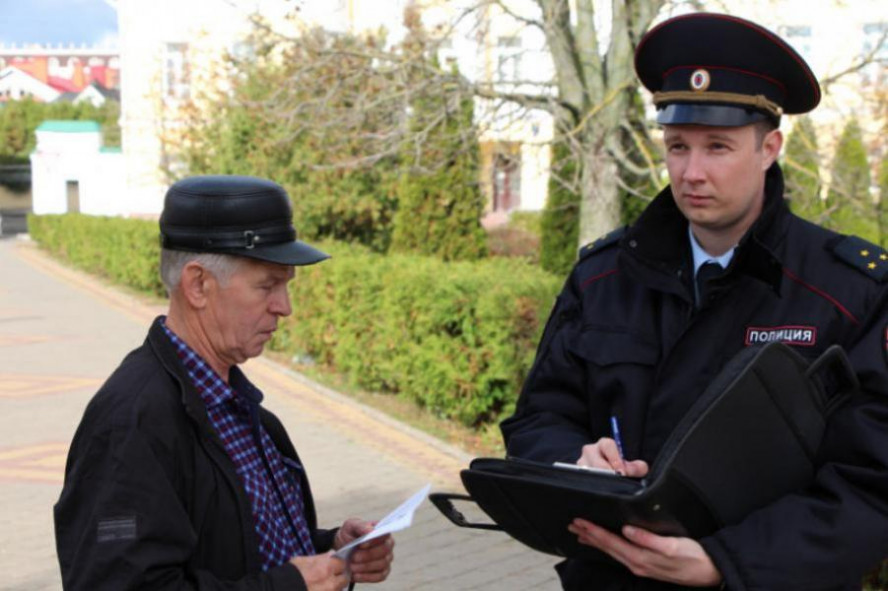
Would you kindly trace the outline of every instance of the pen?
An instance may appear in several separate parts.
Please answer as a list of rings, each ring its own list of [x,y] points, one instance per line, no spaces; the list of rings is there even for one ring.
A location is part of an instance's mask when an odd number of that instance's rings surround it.
[[[621,437],[617,418],[614,414],[610,418],[611,427],[613,438],[615,442],[621,459],[625,459]]]

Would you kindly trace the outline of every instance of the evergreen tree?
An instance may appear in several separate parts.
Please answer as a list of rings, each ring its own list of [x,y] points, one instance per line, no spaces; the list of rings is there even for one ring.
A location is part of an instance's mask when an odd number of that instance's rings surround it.
[[[479,184],[479,154],[473,119],[474,110],[472,96],[461,92],[458,73],[453,70],[454,83],[449,87],[432,89],[413,101],[410,124],[420,141],[406,143],[402,155],[403,170],[397,187],[398,207],[395,216],[391,247],[393,251],[412,252],[438,256],[445,260],[471,260],[486,257],[486,235],[479,222],[484,210],[484,199]]]
[[[844,234],[854,234],[871,241],[879,242],[879,235],[876,211],[870,192],[871,177],[861,129],[857,121],[852,118],[844,129],[835,152],[832,169],[832,176],[827,201],[828,216],[823,224]]]
[[[802,217],[817,223],[823,223],[824,205],[820,195],[821,185],[819,167],[818,145],[815,128],[809,116],[802,116],[796,122],[788,137],[783,160],[783,167],[785,183],[785,193],[793,212]]]
[[[883,248],[888,248],[888,154],[882,158],[879,170],[878,184],[879,188],[878,215],[879,235],[880,238],[879,243]]]
[[[662,150],[648,133],[650,126],[641,93],[635,87],[625,90],[630,95],[626,112],[627,122],[619,130],[622,155],[619,171],[619,181],[621,185],[620,198],[620,219],[622,224],[632,224],[663,187],[658,173],[663,167]]]
[[[564,277],[569,271],[576,259],[579,230],[579,215],[580,195],[569,187],[571,180],[575,179],[577,168],[571,151],[564,141],[558,141],[552,147],[552,163],[547,198],[541,219],[541,243],[540,264],[544,270]]]

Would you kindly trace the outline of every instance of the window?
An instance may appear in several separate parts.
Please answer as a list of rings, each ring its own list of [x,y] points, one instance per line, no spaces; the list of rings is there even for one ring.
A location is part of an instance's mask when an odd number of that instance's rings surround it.
[[[811,37],[811,26],[796,26],[788,25],[783,27],[783,34],[788,37]]]
[[[231,45],[229,52],[236,61],[253,61],[256,57],[256,48],[252,43],[244,41],[237,41]]]
[[[872,63],[870,63],[861,70],[862,84],[874,84],[885,79],[888,68],[888,22],[872,22],[863,25],[863,40],[861,48],[861,59],[872,59]]]
[[[520,55],[516,54],[514,55],[501,55],[498,57],[497,70],[497,82],[517,82],[520,77],[520,70],[521,64]]]
[[[521,80],[521,65],[522,46],[520,37],[516,35],[502,36],[497,38],[497,65],[496,78],[498,82],[507,82],[512,83]]]
[[[176,99],[187,99],[190,93],[190,70],[187,57],[188,49],[188,43],[166,43],[163,67],[163,93],[165,97]]]
[[[778,28],[778,31],[789,43],[794,49],[806,59],[810,59],[812,51],[812,27],[808,25],[785,25]]]
[[[520,157],[499,153],[494,156],[493,171],[493,210],[508,212],[520,206]]]
[[[80,200],[79,181],[75,180],[66,180],[66,213],[80,213]]]

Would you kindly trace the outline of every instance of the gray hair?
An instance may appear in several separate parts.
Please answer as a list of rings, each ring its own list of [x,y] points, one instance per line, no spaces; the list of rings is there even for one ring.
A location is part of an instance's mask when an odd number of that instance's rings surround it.
[[[161,249],[160,272],[161,279],[168,293],[171,294],[179,284],[184,267],[191,262],[195,262],[212,274],[224,288],[233,274],[237,271],[242,262],[242,258],[234,255],[190,252],[167,249]]]

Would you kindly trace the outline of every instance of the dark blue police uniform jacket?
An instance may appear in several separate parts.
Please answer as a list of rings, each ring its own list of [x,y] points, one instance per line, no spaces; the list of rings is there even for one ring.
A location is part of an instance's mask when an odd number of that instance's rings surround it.
[[[586,249],[560,293],[514,415],[501,425],[509,455],[543,461],[577,461],[583,446],[610,435],[609,416],[619,416],[626,458],[652,461],[678,421],[728,360],[745,347],[778,338],[812,360],[833,343],[845,347],[862,385],[861,391],[831,416],[813,484],[802,493],[789,495],[700,541],[732,589],[859,589],[861,574],[888,554],[888,367],[886,349],[888,254],[857,238],[838,235],[792,215],[784,202],[782,173],[776,164],[767,172],[765,205],[761,216],[740,242],[729,266],[708,300],[695,309],[687,222],[677,208],[668,188],[658,195],[633,226],[615,233]],[[620,565],[569,560],[558,567],[565,589],[667,589],[676,587],[635,577]]]

